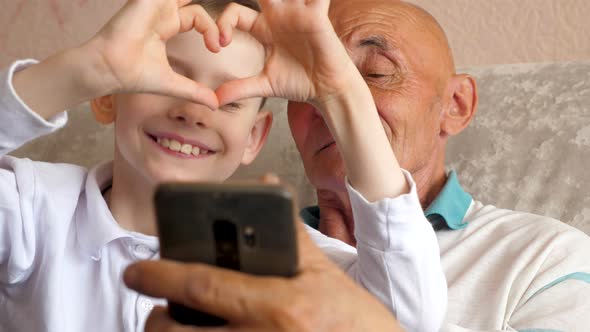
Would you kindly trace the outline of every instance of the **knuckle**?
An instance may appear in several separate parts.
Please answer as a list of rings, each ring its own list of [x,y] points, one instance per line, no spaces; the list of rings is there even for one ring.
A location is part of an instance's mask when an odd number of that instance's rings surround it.
[[[299,292],[296,294],[290,294],[288,301],[282,301],[271,309],[272,311],[271,317],[273,317],[275,325],[282,328],[287,328],[288,330],[299,331],[311,331],[315,328],[309,324],[312,320],[308,319],[314,316],[315,311],[309,297]]]
[[[192,267],[187,278],[185,286],[186,304],[200,309],[210,299],[214,299],[218,291],[216,284],[209,274],[203,273],[199,267]]]

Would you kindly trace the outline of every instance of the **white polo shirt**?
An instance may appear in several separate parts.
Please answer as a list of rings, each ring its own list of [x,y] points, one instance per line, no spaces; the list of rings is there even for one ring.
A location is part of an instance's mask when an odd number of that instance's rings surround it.
[[[16,62],[6,73],[0,73],[0,331],[51,331],[68,332],[91,331],[143,331],[146,317],[154,304],[165,304],[163,300],[148,298],[126,288],[121,278],[125,267],[138,260],[158,258],[158,238],[122,229],[112,216],[101,192],[110,184],[112,177],[112,163],[105,163],[89,171],[79,166],[38,162],[3,155],[34,138],[61,128],[67,121],[66,112],[46,121],[30,110],[16,95],[12,86],[12,72],[35,61]],[[365,287],[395,313],[400,323],[410,331],[436,331],[443,321],[446,305],[446,285],[441,265],[435,233],[421,211],[415,185],[410,175],[405,172],[412,192],[394,199],[385,199],[372,204],[348,185],[357,225],[357,249],[308,228],[312,239],[325,253],[354,279]],[[385,215],[381,211],[393,211]]]
[[[447,315],[441,331],[449,332],[502,331],[541,332],[590,332],[590,237],[575,228],[553,219],[531,214],[501,209],[472,200],[471,196],[463,190],[454,171],[450,173],[444,188],[425,212],[436,231],[441,251],[441,259],[448,283],[448,304]],[[302,215],[308,224],[317,227],[319,211],[316,206],[302,210]]]

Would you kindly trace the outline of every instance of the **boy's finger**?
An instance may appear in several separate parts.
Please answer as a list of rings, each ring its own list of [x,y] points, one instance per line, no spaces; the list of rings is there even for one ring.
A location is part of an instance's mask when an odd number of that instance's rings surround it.
[[[180,25],[180,33],[190,31],[194,29],[202,34],[208,49],[213,52],[219,52],[220,48],[220,44],[219,29],[215,22],[202,6],[198,5],[192,5],[181,8],[179,11]]]
[[[194,0],[177,0],[178,7],[183,7],[187,5],[193,1]]]
[[[169,76],[161,79],[167,83],[157,91],[152,92],[156,94],[170,96],[187,100],[196,103],[205,105],[214,110],[219,109],[219,103],[215,92],[210,88],[203,86],[192,80],[184,76],[178,74],[170,70]]]
[[[225,105],[239,100],[257,97],[274,97],[273,91],[267,78],[264,74],[247,78],[234,80],[225,82],[217,88],[215,92],[217,96],[220,105]]]
[[[153,297],[162,298],[211,314],[221,317],[231,322],[242,322],[250,320],[256,317],[256,313],[266,313],[281,301],[284,296],[281,285],[283,281],[277,278],[252,276],[242,273],[230,270],[202,264],[188,264],[162,260],[158,261],[144,261],[132,265],[125,271],[124,278],[126,284],[131,288],[139,292]]]
[[[252,9],[236,3],[231,2],[224,10],[217,20],[217,25],[219,29],[222,42],[221,41],[222,46],[226,46],[231,42],[233,34],[233,30],[237,28],[238,29],[249,33],[261,42],[265,43],[269,41],[269,36],[263,33],[266,29],[254,29],[257,22],[260,24],[264,24],[263,22],[259,22],[260,13]]]

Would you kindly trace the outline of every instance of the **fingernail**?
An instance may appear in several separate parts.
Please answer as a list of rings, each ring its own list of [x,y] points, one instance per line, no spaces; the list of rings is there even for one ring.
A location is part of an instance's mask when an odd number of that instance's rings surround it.
[[[226,42],[226,39],[224,35],[222,33],[220,36],[219,42],[220,40],[220,45],[223,46],[225,46]]]
[[[130,287],[132,287],[136,284],[138,276],[138,272],[136,267],[132,265],[131,264],[124,272],[123,278],[126,285]]]

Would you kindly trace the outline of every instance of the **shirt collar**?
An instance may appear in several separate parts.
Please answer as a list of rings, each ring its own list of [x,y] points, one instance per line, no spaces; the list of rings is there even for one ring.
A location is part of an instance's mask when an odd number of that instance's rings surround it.
[[[445,226],[453,230],[457,230],[467,227],[467,222],[463,221],[472,201],[472,197],[464,190],[459,182],[456,172],[453,169],[449,174],[446,182],[442,190],[426,210],[424,214],[437,230]],[[310,206],[301,210],[300,215],[305,223],[311,227],[317,229],[319,228],[319,222],[320,210],[318,206]]]
[[[436,227],[436,223],[442,219],[451,230],[458,230],[467,226],[467,223],[463,220],[472,202],[472,197],[462,187],[458,179],[456,172],[453,169],[449,174],[446,182],[442,190],[426,210],[425,215],[432,224]]]
[[[102,255],[102,249],[111,242],[116,240],[125,238],[134,239],[134,243],[141,242],[154,251],[158,251],[158,242],[156,237],[128,231],[122,228],[116,221],[112,215],[108,206],[102,195],[102,190],[110,185],[112,178],[112,173],[113,167],[112,162],[106,162],[95,167],[90,171],[86,180],[84,193],[81,195],[76,214],[76,226],[77,238],[79,247],[95,260],[99,260]]]

